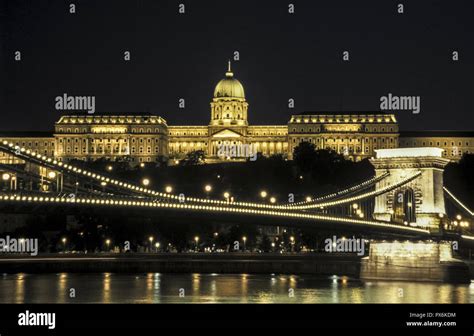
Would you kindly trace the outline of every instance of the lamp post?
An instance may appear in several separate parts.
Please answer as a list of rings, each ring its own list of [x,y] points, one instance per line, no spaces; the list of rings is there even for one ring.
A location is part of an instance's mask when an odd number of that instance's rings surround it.
[[[150,245],[150,253],[152,250],[152,245],[154,238],[155,237],[151,236],[147,239],[149,239]]]
[[[63,244],[63,252],[66,252],[66,248],[67,238],[65,237],[64,236],[61,240]]]
[[[244,251],[245,253],[246,249],[246,244],[247,238],[248,237],[244,236],[242,238],[244,246],[243,252]]]
[[[107,252],[110,251],[109,247],[111,242],[110,239],[106,239],[105,243],[106,243],[107,248]]]
[[[198,251],[198,247],[199,237],[197,236],[194,237],[195,245],[195,249],[196,253]]]
[[[204,189],[206,193],[206,197],[209,198],[209,194],[212,190],[212,186],[208,184],[206,185],[205,185]]]
[[[6,187],[7,190],[9,187],[9,181],[10,183],[10,187],[11,187],[11,185],[10,178],[11,180],[11,175],[8,173],[3,173],[2,175],[2,179],[5,183]]]

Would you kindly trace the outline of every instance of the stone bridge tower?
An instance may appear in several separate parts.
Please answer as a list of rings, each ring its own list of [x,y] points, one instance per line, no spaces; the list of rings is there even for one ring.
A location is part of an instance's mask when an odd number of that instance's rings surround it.
[[[443,149],[429,147],[427,148],[404,148],[376,150],[376,157],[370,160],[375,168],[377,177],[389,171],[390,175],[376,184],[377,189],[392,185],[421,171],[421,175],[399,188],[376,197],[375,202],[374,216],[377,220],[396,222],[407,225],[426,227],[435,232],[439,230],[441,223],[446,216],[443,187],[443,171],[449,160],[442,157]]]

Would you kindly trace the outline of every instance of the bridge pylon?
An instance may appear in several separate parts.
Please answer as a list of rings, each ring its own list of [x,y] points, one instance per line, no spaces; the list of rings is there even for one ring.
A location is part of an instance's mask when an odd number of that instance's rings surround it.
[[[446,219],[446,213],[443,186],[443,175],[444,167],[451,161],[442,157],[442,148],[426,147],[424,148],[404,148],[375,150],[377,155],[369,161],[375,166],[376,176],[389,172],[390,176],[376,183],[377,189],[393,184],[407,177],[422,172],[419,176],[401,187],[376,197],[375,201],[374,218],[383,221],[397,222],[402,224],[427,228],[434,233],[438,231]]]

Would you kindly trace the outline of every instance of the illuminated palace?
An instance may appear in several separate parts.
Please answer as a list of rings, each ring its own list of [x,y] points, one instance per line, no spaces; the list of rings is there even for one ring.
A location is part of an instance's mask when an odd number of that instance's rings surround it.
[[[0,138],[48,156],[53,156],[62,161],[74,159],[89,161],[100,159],[129,161],[132,165],[156,162],[170,157],[171,162],[184,157],[188,153],[199,150],[205,151],[206,162],[236,159],[218,155],[220,147],[226,145],[246,145],[266,156],[280,154],[291,160],[294,148],[304,141],[312,143],[319,149],[331,149],[355,161],[374,156],[374,150],[403,147],[438,147],[444,149],[443,156],[449,159],[458,160],[465,153],[474,153],[474,132],[401,132],[394,114],[379,112],[315,113],[310,112],[292,115],[287,125],[248,125],[249,104],[246,99],[243,85],[234,76],[229,63],[225,77],[216,85],[211,103],[210,123],[205,126],[169,126],[161,117],[144,113],[123,115],[109,114],[94,115],[86,114],[64,115],[56,122],[53,133],[31,132],[27,133],[13,132],[0,133]],[[1,163],[16,163],[14,158],[0,154]]]

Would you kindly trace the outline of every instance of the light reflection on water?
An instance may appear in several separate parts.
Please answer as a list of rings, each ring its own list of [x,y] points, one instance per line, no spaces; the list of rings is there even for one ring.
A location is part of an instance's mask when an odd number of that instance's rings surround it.
[[[426,283],[363,281],[346,277],[329,277],[286,275],[214,274],[162,274],[158,273],[136,274],[115,274],[111,273],[85,274],[62,273],[58,274],[5,274],[0,277],[0,303],[474,303],[474,282],[469,285],[456,285],[437,283]],[[76,297],[70,297],[73,289]]]

